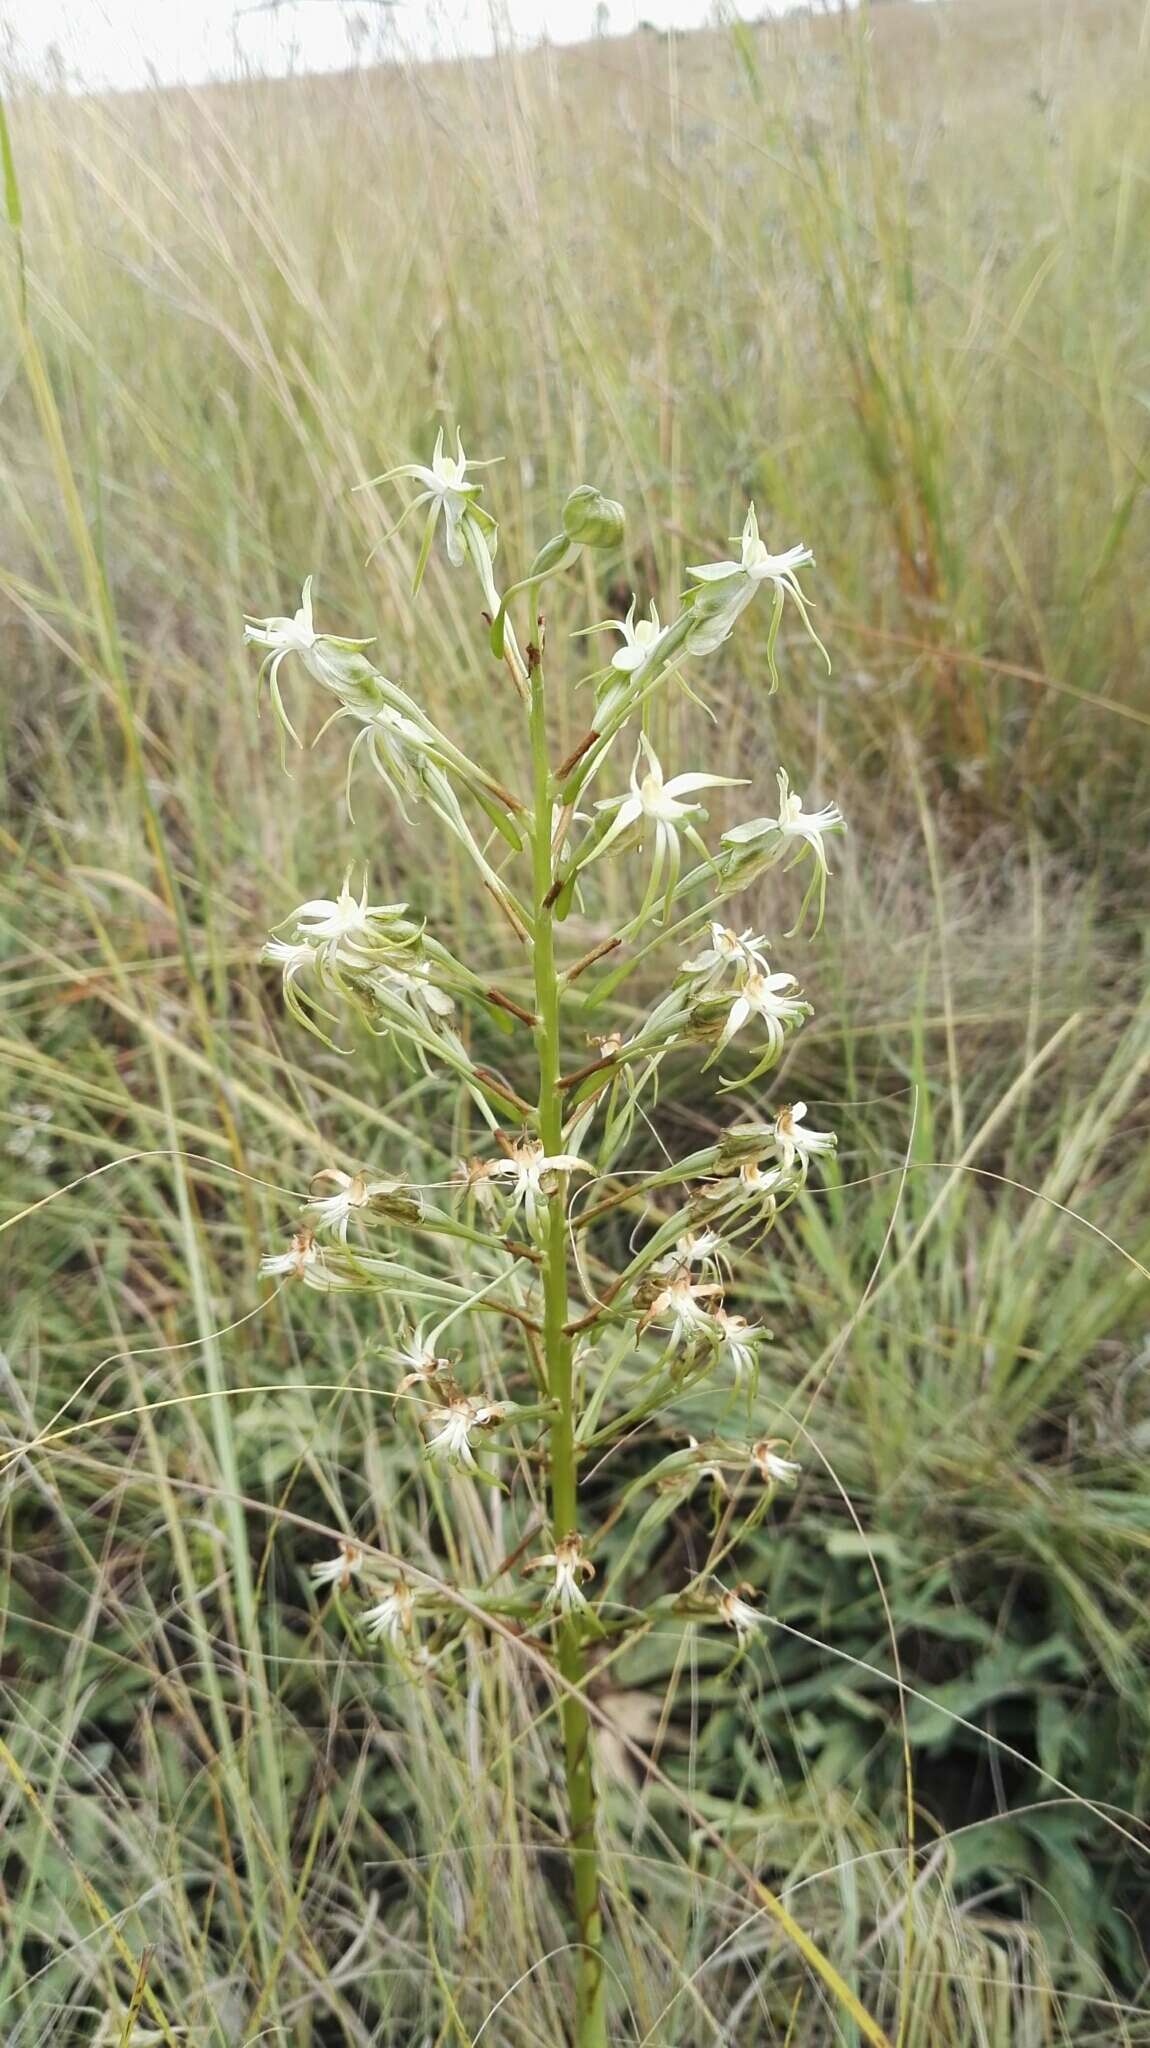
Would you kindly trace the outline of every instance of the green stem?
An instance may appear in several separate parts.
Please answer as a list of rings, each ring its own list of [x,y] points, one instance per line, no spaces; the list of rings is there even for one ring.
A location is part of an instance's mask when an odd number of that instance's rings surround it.
[[[570,1853],[578,1945],[575,2048],[607,2048],[598,1858],[595,1838],[596,1806],[588,1715],[581,1695],[585,1674],[582,1634],[577,1613],[559,1621],[558,1666],[568,1685],[561,1706],[570,1830]],[[535,1009],[539,1076],[538,1116],[540,1137],[548,1156],[561,1153],[563,1104],[560,1086],[559,984],[555,966],[553,917],[547,901],[553,878],[551,843],[551,780],[548,762],[544,681],[538,656],[530,657],[530,720],[534,798],[533,877]],[[568,1291],[565,1188],[562,1184],[550,1200],[543,1266],[544,1300],[543,1340],[549,1393],[557,1405],[550,1431],[550,1491],[554,1541],[577,1531],[578,1523],[572,1340],[564,1333],[568,1315]],[[531,618],[535,623],[535,592],[533,588]]]

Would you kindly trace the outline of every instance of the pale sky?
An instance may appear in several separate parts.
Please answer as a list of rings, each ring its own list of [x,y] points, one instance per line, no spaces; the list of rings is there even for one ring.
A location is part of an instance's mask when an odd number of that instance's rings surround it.
[[[625,33],[643,19],[663,28],[692,28],[714,17],[714,0],[602,0],[493,0],[453,0],[0,0],[0,63],[40,74],[58,57],[70,82],[131,87],[157,76],[165,82],[198,82],[248,69],[261,73],[337,68],[391,51],[419,55],[490,50],[493,39],[492,11],[516,39],[533,40],[546,33],[555,41],[578,40],[593,34],[598,18],[611,34]],[[738,11],[750,16],[782,11],[795,0],[744,0]]]

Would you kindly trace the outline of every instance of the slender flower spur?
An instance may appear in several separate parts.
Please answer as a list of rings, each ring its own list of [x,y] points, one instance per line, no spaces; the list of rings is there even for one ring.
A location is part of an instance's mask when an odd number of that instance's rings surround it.
[[[694,618],[687,640],[688,651],[697,655],[713,651],[727,639],[738,619],[765,581],[772,584],[776,595],[766,650],[772,694],[779,684],[773,651],[786,595],[795,602],[808,633],[830,667],[829,659],[814,629],[795,571],[813,563],[812,551],[800,543],[775,556],[769,552],[760,537],[754,504],[750,506],[742,529],[740,559],[692,566],[687,571],[697,581],[686,597]]]
[[[554,1551],[539,1555],[526,1566],[527,1571],[550,1570],[554,1572],[554,1583],[545,1596],[545,1604],[565,1615],[588,1605],[580,1583],[595,1576],[595,1567],[583,1554],[582,1538],[572,1531],[559,1540]]]

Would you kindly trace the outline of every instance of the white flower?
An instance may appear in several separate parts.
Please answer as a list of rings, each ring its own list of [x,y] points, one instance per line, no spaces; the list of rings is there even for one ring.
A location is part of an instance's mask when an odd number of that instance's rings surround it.
[[[729,969],[738,974],[753,971],[765,974],[768,970],[765,954],[766,939],[748,928],[739,934],[715,920],[709,924],[710,942],[703,952],[694,959],[685,963],[681,971],[685,974],[700,977],[706,986],[723,981]]]
[[[688,1265],[704,1265],[714,1262],[726,1249],[724,1240],[718,1232],[710,1229],[705,1229],[698,1231],[689,1231],[678,1240],[675,1249],[676,1255]]]
[[[667,1349],[671,1355],[683,1347],[690,1349],[700,1342],[715,1343],[721,1334],[714,1309],[706,1304],[709,1297],[722,1294],[720,1283],[692,1283],[688,1271],[680,1270],[673,1279],[658,1293],[644,1316],[641,1326],[670,1323],[670,1337]]]
[[[476,497],[479,486],[468,483],[466,473],[469,467],[458,428],[456,438],[456,453],[454,457],[444,454],[444,437],[442,427],[438,432],[430,469],[414,464],[406,472],[425,484],[426,492],[422,502],[431,500],[444,519],[447,551],[453,566],[463,566],[465,550],[460,531],[463,514]]]
[[[761,1626],[762,1617],[756,1608],[740,1597],[741,1589],[729,1590],[723,1589],[717,1602],[718,1612],[724,1623],[735,1629],[740,1645],[744,1645],[753,1632]]]
[[[469,1471],[478,1470],[470,1441],[473,1430],[484,1428],[499,1420],[504,1412],[502,1404],[480,1404],[460,1392],[454,1392],[445,1405],[432,1409],[428,1419],[437,1430],[426,1442],[426,1455]]]
[[[744,1161],[739,1170],[739,1182],[744,1198],[751,1197],[766,1206],[769,1214],[773,1214],[778,1193],[791,1184],[789,1172],[781,1166],[763,1167],[759,1161]]]
[[[790,790],[787,771],[781,766],[777,772],[779,798],[778,831],[784,838],[798,842],[786,868],[793,867],[809,851],[813,858],[814,868],[811,884],[796,922],[800,922],[812,892],[817,889],[818,901],[817,930],[821,925],[825,906],[826,886],[829,870],[824,838],[827,833],[845,830],[845,822],[837,804],[831,803],[812,813],[804,813],[802,798]]]
[[[570,1533],[560,1540],[554,1552],[541,1554],[527,1565],[527,1571],[546,1569],[554,1570],[554,1583],[546,1595],[546,1606],[557,1608],[564,1615],[586,1607],[587,1603],[580,1582],[595,1576],[595,1567],[583,1554],[582,1540],[577,1533]]]
[[[680,833],[684,831],[706,856],[697,831],[697,821],[706,819],[706,810],[698,803],[683,800],[706,788],[735,786],[741,779],[689,772],[665,779],[660,762],[646,735],[642,734],[632,767],[629,795],[601,800],[595,808],[615,814],[605,835],[586,857],[583,866],[602,856],[624,834],[635,830],[639,843],[652,842],[652,868],[641,917],[649,910],[666,872],[665,902],[669,903],[678,879],[681,861]]]
[[[740,615],[764,582],[772,582],[776,591],[775,610],[766,650],[773,690],[777,685],[773,646],[784,598],[789,593],[798,608],[808,632],[827,659],[811,623],[805,599],[794,572],[814,562],[810,549],[799,543],[776,556],[770,553],[760,538],[754,504],[750,505],[742,531],[740,560],[690,566],[687,573],[697,579],[697,587],[688,594],[694,620],[686,645],[692,653],[710,653],[728,637]]]
[[[336,899],[311,899],[297,908],[292,918],[299,939],[314,947],[322,947],[327,955],[363,967],[371,966],[373,957],[363,942],[372,939],[376,921],[402,915],[407,907],[402,904],[369,906],[367,876],[358,899],[353,895],[348,874]]]
[[[362,1614],[361,1619],[368,1639],[374,1641],[385,1640],[394,1651],[404,1648],[403,1638],[411,1635],[414,1624],[414,1602],[412,1592],[401,1577],[385,1592],[378,1602]]]
[[[837,1143],[835,1134],[806,1129],[802,1125],[807,1113],[807,1105],[802,1101],[778,1112],[774,1125],[775,1144],[784,1168],[789,1169],[798,1166],[801,1176],[805,1180],[810,1157],[833,1152]]]
[[[338,688],[349,668],[347,658],[372,643],[369,639],[354,640],[317,632],[314,623],[312,596],[313,579],[310,575],[303,584],[300,607],[292,617],[276,616],[265,618],[245,617],[244,640],[267,651],[259,672],[260,683],[266,678],[278,721],[298,746],[300,740],[288,718],[279,689],[279,670],[288,655],[295,654],[303,661],[309,673],[328,688]]]
[[[433,982],[431,962],[412,958],[402,968],[388,964],[378,968],[371,978],[371,987],[384,1000],[390,997],[434,1022],[440,1022],[453,1013],[455,1006],[452,996]]]
[[[753,1205],[761,1209],[767,1222],[773,1218],[777,1195],[782,1191],[788,1191],[797,1184],[798,1177],[776,1164],[766,1169],[755,1159],[743,1161],[736,1172],[706,1183],[701,1193],[712,1209],[724,1214],[729,1211],[740,1211]]]
[[[280,967],[285,983],[292,981],[303,969],[312,965],[315,958],[313,946],[302,942],[292,942],[273,936],[267,940],[260,954],[262,960]]]
[[[367,1184],[362,1175],[350,1176],[336,1169],[327,1169],[315,1177],[317,1181],[331,1179],[338,1183],[338,1193],[312,1201],[308,1206],[317,1230],[328,1232],[346,1245],[349,1220],[353,1211],[367,1206]]]
[[[321,1587],[330,1585],[346,1591],[353,1577],[361,1574],[365,1562],[362,1548],[351,1541],[342,1540],[335,1558],[316,1563],[310,1567],[309,1575],[317,1589]]]
[[[657,608],[651,603],[649,618],[636,621],[635,616],[637,600],[633,595],[626,619],[618,623],[617,629],[623,636],[624,644],[615,651],[611,659],[611,668],[624,674],[631,674],[653,655],[666,630],[661,627]]]
[[[802,797],[790,790],[788,773],[780,766],[776,776],[779,794],[779,813],[776,827],[784,836],[800,839],[812,851],[817,862],[825,869],[827,856],[822,841],[827,832],[845,830],[845,822],[838,805],[831,803],[812,813],[804,813]],[[795,857],[801,857],[801,848]]]
[[[783,1048],[786,1031],[796,1027],[809,1012],[809,1006],[800,998],[783,993],[797,986],[794,976],[783,972],[764,974],[753,968],[744,977],[732,1002],[720,1037],[706,1064],[710,1066],[751,1018],[755,1018],[764,1026],[769,1058],[776,1059]]]
[[[267,657],[261,669],[261,677],[266,671],[270,689],[275,697],[278,692],[278,672],[285,658],[294,653],[305,659],[314,651],[319,637],[314,626],[312,599],[313,578],[309,576],[304,583],[301,595],[301,605],[292,617],[276,616],[261,619],[245,616],[244,642],[267,649]]]
[[[300,1280],[310,1289],[327,1293],[355,1291],[363,1284],[358,1268],[338,1263],[339,1255],[333,1256],[316,1244],[314,1232],[310,1228],[302,1227],[294,1233],[287,1251],[266,1255],[260,1260],[259,1273],[267,1277],[286,1277]]]
[[[426,504],[429,511],[415,577],[415,589],[419,586],[435,529],[442,514],[448,555],[453,566],[463,566],[467,556],[467,526],[470,521],[478,538],[495,535],[495,521],[477,505],[480,485],[467,479],[467,470],[482,466],[466,459],[461,437],[457,429],[455,456],[445,454],[443,428],[439,428],[430,466],[414,463],[400,465],[372,481],[377,484],[401,477],[410,478],[424,486],[408,509],[409,513]]]
[[[542,1143],[534,1137],[522,1137],[514,1141],[509,1158],[488,1163],[486,1179],[510,1179],[513,1183],[511,1194],[512,1212],[523,1207],[529,1235],[534,1239],[541,1238],[546,1223],[548,1202],[558,1183],[558,1175],[575,1171],[588,1172],[593,1170],[588,1163],[571,1154],[548,1156]]]
[[[338,1192],[312,1201],[308,1206],[317,1230],[328,1231],[345,1245],[350,1217],[356,1211],[391,1214],[403,1220],[414,1220],[421,1210],[419,1201],[401,1180],[386,1178],[369,1179],[363,1171],[350,1175],[338,1169],[328,1168],[314,1176],[316,1182],[325,1181],[333,1183]]]
[[[789,1485],[796,1481],[802,1469],[798,1462],[777,1456],[776,1449],[783,1439],[767,1439],[756,1442],[751,1448],[751,1459],[765,1483]]]
[[[405,1369],[397,1388],[397,1393],[403,1394],[412,1386],[450,1377],[452,1362],[450,1358],[438,1353],[434,1343],[425,1340],[421,1323],[407,1338],[405,1342],[387,1354],[391,1361]]]
[[[768,1340],[769,1332],[760,1325],[753,1324],[741,1315],[732,1313],[720,1308],[714,1313],[721,1330],[720,1353],[730,1359],[737,1384],[748,1378],[754,1379],[757,1368],[757,1348]]]
[[[693,773],[680,774],[665,780],[661,765],[647,736],[642,734],[630,777],[630,795],[600,800],[596,807],[600,810],[615,810],[616,814],[606,835],[591,857],[596,858],[625,831],[634,826],[649,823],[662,832],[706,815],[702,806],[681,799],[704,788],[736,785],[740,779]]]
[[[314,1231],[302,1227],[295,1232],[287,1249],[279,1253],[265,1255],[260,1259],[259,1274],[268,1277],[292,1277],[306,1279],[311,1271],[319,1265],[323,1256],[315,1241]]]
[[[726,1249],[725,1241],[719,1232],[708,1229],[689,1231],[680,1236],[671,1250],[655,1261],[651,1269],[655,1274],[687,1272],[695,1265],[703,1267],[714,1264]]]
[[[272,938],[264,949],[263,958],[280,966],[285,996],[294,1014],[307,1021],[294,985],[305,968],[314,967],[321,983],[347,994],[346,977],[376,974],[398,954],[410,966],[413,949],[421,942],[422,926],[407,917],[404,903],[370,904],[367,877],[358,896],[352,891],[348,875],[335,899],[310,899],[295,910],[282,924],[291,927],[290,939]]]
[[[775,581],[793,577],[796,569],[813,563],[813,553],[803,544],[794,545],[779,556],[771,554],[760,537],[754,503],[749,506],[740,538],[741,548],[739,560],[688,566],[687,573],[702,583],[720,584],[736,578],[746,578],[753,586],[768,580]]]
[[[847,829],[838,805],[831,803],[814,812],[805,813],[801,796],[791,791],[787,771],[780,767],[777,772],[779,807],[777,818],[766,817],[745,821],[723,833],[721,843],[729,855],[728,870],[737,874],[762,854],[776,859],[794,845],[784,871],[791,869],[809,853],[812,857],[812,876],[793,930],[801,923],[811,896],[817,893],[818,905],[816,932],[821,926],[824,912],[827,880],[830,873],[824,839],[827,834]]]
[[[336,1022],[331,1012],[323,1007],[321,992],[330,992],[352,1002],[370,1021],[372,1002],[382,1011],[385,969],[404,975],[392,991],[391,1016],[383,1020],[387,1029],[409,1029],[408,1016],[414,1012],[414,988],[423,988],[423,974],[431,975],[422,960],[423,923],[408,917],[404,902],[370,903],[367,875],[357,895],[347,875],[336,898],[310,898],[280,923],[289,936],[270,938],[261,957],[280,968],[284,999],[292,1017],[337,1051],[323,1024]],[[436,1009],[451,1007],[451,998],[437,994],[431,999]]]

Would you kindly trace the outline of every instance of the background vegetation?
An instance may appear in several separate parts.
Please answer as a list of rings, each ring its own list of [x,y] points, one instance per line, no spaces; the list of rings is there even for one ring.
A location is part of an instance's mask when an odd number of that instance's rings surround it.
[[[312,569],[325,622],[379,636],[381,662],[513,778],[505,704],[462,583],[436,558],[416,623],[408,535],[374,555],[390,509],[352,487],[461,422],[469,452],[506,456],[492,486],[510,559],[526,562],[570,484],[589,477],[629,505],[627,558],[552,607],[553,651],[574,619],[673,594],[754,495],[771,538],[812,542],[829,682],[799,634],[769,702],[754,630],[713,664],[716,768],[769,780],[780,757],[801,789],[848,812],[827,928],[802,967],[817,1013],[786,1075],[841,1140],[836,1177],[791,1214],[753,1280],[775,1338],[762,1403],[803,1418],[805,1479],[744,1550],[774,1625],[745,1662],[700,1638],[650,1639],[597,1687],[597,1704],[778,1889],[885,2023],[911,2045],[1146,2041],[1149,1551],[1145,916],[1148,845],[1150,20],[1140,0],[967,3],[669,39],[655,35],[499,61],[90,101],[13,93],[0,365],[3,951],[4,1356],[0,2035],[13,2044],[127,2041],[146,1977],[156,2041],[556,2045],[567,2005],[546,1700],[510,1644],[470,1641],[453,1682],[407,1685],[310,1595],[304,1568],[345,1527],[470,1585],[502,1562],[499,1506],[461,1494],[449,1518],[408,1425],[386,1406],[378,1305],[262,1297],[254,1267],[320,1164],[428,1166],[461,1148],[435,1093],[369,1046],[347,1061],[301,1040],[254,957],[268,924],[360,863],[502,966],[513,942],[450,850],[416,862],[403,820],[365,789],[351,826],[329,748],[280,766],[258,718],[240,614],[287,610]],[[663,2045],[853,2041],[682,1809],[606,1731],[617,2040]],[[652,1585],[677,1583],[710,1518],[705,1493],[644,1539]],[[659,739],[686,760],[703,713],[680,699]],[[699,1124],[686,1080],[660,1114]],[[782,899],[767,894],[745,916],[777,930]],[[556,741],[583,730],[574,693]]]

